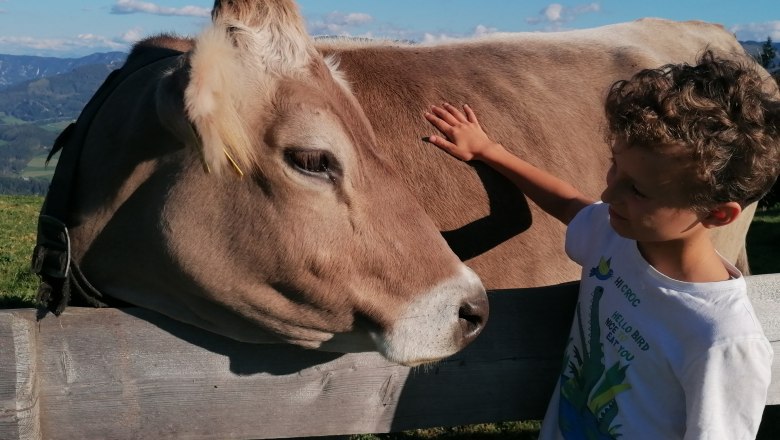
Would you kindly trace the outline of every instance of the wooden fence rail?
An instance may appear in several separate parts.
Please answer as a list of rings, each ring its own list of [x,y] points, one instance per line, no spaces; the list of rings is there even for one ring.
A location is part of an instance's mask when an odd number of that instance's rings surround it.
[[[483,334],[466,350],[434,365],[409,369],[386,361],[376,353],[340,354],[299,349],[282,345],[255,345],[236,342],[141,309],[68,309],[60,318],[49,316],[36,322],[34,309],[0,310],[0,439],[192,439],[265,438],[387,432],[418,428],[541,418],[558,373],[576,296],[576,284],[539,288],[490,291],[491,318]],[[776,353],[780,353],[780,274],[748,277],[752,301]],[[780,362],[776,362],[768,405],[780,405]]]

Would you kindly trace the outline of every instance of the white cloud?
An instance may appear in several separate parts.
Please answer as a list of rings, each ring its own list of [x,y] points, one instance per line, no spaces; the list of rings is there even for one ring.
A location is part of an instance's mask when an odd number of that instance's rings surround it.
[[[210,17],[210,9],[196,6],[186,6],[179,8],[164,7],[153,3],[136,0],[117,0],[116,4],[111,7],[111,14],[124,14],[143,13],[155,15],[172,16],[183,16],[206,17]]]
[[[94,34],[79,34],[75,40],[63,40],[69,43],[85,47],[104,47],[111,48],[115,50],[123,50],[127,45],[125,44],[106,37]]]
[[[555,3],[550,5],[541,12],[545,19],[550,22],[556,22],[561,21],[562,14],[563,10],[563,5]]]
[[[456,34],[438,33],[440,34],[424,33],[419,40],[423,43],[433,43],[449,41],[470,38],[481,37],[498,32],[497,28],[488,27],[480,24],[476,26],[471,34]]]
[[[498,32],[497,28],[487,27],[481,24],[476,27],[472,36],[479,37],[492,34]]]
[[[142,28],[138,27],[130,29],[120,36],[120,40],[129,44],[133,44],[137,42],[146,36]]]
[[[389,23],[376,23],[374,17],[368,14],[357,12],[347,13],[336,11],[317,18],[307,18],[307,29],[312,36],[335,36],[378,39],[384,39],[404,41],[414,41],[428,43],[488,35],[497,32],[497,29],[481,25],[476,26],[472,32],[467,34],[422,32],[402,28]]]
[[[0,53],[17,55],[57,56],[81,56],[88,53],[106,51],[125,51],[129,50],[128,44],[117,40],[93,34],[81,34],[74,38],[39,38],[22,36],[6,37],[0,36]]]
[[[313,35],[348,35],[360,27],[372,23],[374,20],[370,14],[356,12],[350,13],[345,13],[334,11],[319,19],[312,20],[308,22],[308,30]]]
[[[353,13],[343,14],[335,12],[328,15],[329,21],[349,26],[356,26],[367,24],[372,22],[374,18],[370,15],[365,13]]]
[[[557,30],[562,28],[565,24],[573,21],[580,16],[585,14],[598,12],[602,9],[600,3],[594,2],[570,7],[557,3],[550,4],[541,11],[540,10],[539,16],[526,19],[526,22],[533,25],[542,25],[548,30]]]
[[[766,22],[742,24],[735,25],[729,28],[729,31],[735,34],[738,40],[743,41],[753,40],[763,42],[769,37],[775,42],[780,42],[780,20]]]
[[[424,43],[434,43],[441,42],[450,41],[458,39],[458,37],[452,35],[446,34],[438,34],[424,33],[421,40]]]
[[[35,49],[45,49],[61,47],[63,43],[63,40],[55,39],[41,39],[30,37],[18,37],[12,36],[10,37],[0,36],[0,47],[7,46],[17,46]]]

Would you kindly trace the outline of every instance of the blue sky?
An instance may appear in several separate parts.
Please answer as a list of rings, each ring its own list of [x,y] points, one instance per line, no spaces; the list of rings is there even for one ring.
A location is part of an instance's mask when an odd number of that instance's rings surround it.
[[[768,36],[780,42],[780,9],[776,0],[642,0],[562,1],[520,0],[298,0],[311,35],[345,35],[427,41],[469,37],[493,32],[548,31],[586,28],[651,16],[680,20],[694,19],[719,23],[737,35],[737,39],[765,41]],[[131,43],[144,36],[162,32],[174,32],[184,35],[195,35],[207,22],[212,0],[4,0],[0,0],[0,54],[70,57],[115,50],[126,51]]]

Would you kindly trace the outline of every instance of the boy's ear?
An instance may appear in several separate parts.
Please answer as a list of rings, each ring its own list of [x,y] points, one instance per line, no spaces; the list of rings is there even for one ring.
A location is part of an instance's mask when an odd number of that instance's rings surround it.
[[[702,220],[703,225],[708,228],[713,228],[728,225],[737,219],[741,213],[742,209],[739,203],[735,202],[728,202],[719,204],[710,210]]]

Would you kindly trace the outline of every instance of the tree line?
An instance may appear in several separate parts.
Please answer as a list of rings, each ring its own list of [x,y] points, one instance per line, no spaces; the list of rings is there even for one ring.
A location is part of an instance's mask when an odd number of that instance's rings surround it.
[[[0,194],[19,195],[37,195],[42,196],[46,194],[50,183],[48,179],[44,178],[10,177],[6,176],[0,176]]]

